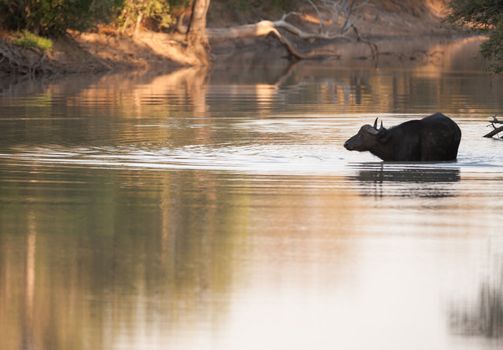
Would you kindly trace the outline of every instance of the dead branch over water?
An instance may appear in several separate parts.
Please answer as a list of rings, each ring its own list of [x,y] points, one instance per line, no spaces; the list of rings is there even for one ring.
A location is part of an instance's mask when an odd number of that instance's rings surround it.
[[[490,122],[490,126],[494,127],[493,128],[493,130],[485,135],[484,136],[484,137],[489,138],[491,138],[496,135],[503,131],[503,125],[501,126],[495,126],[498,124],[503,124],[503,120],[499,120],[495,114],[493,117],[492,115],[492,119]]]

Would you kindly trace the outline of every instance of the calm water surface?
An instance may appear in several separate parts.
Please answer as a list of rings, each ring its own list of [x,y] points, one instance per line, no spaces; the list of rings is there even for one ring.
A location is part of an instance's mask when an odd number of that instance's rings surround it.
[[[370,63],[310,62],[218,66],[211,73],[188,69],[168,74],[138,73],[32,81],[5,85],[0,92],[0,349],[502,349],[503,340],[503,142],[482,138],[490,115],[503,112],[503,80],[486,75],[476,57],[477,44],[469,40],[431,49],[442,53],[432,59],[375,66]],[[369,154],[346,151],[341,144],[364,124],[379,116],[389,126],[441,110],[457,121],[464,133],[457,163],[383,163]]]

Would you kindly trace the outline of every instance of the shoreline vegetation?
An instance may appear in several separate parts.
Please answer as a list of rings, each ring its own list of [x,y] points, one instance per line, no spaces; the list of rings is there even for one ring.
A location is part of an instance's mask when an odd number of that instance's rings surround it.
[[[386,55],[413,61],[422,59],[429,54],[424,47],[433,41],[442,42],[473,34],[453,27],[445,21],[448,14],[447,0],[403,1],[344,1],[348,7],[333,8],[318,6],[313,1],[272,1],[276,5],[262,6],[260,1],[244,2],[240,0],[233,0],[242,6],[230,6],[229,2],[213,0],[207,14],[206,32],[211,60],[214,64],[229,59],[245,51],[264,56],[271,60],[288,58],[293,60],[307,58],[315,58],[375,60],[377,55]],[[96,24],[85,30],[69,29],[57,31],[58,35],[38,35],[27,29],[17,31],[7,30],[0,31],[0,72],[9,75],[65,74],[72,73],[91,73],[137,69],[160,69],[173,70],[179,67],[191,65],[187,60],[187,27],[192,25],[186,18],[191,17],[189,1],[166,2],[155,0],[154,3],[172,5],[170,17],[165,18],[154,11],[163,12],[164,8],[149,10],[152,18],[147,21],[140,15],[135,20],[122,18],[121,22]],[[334,0],[325,4],[345,3]]]

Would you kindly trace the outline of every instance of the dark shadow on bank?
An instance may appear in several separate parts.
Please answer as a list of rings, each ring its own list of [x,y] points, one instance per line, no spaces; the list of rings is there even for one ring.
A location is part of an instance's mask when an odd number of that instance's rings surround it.
[[[410,167],[403,165],[380,163],[363,163],[356,166],[359,170],[357,175],[348,177],[352,180],[357,181],[362,189],[362,196],[383,197],[403,197],[434,198],[453,197],[457,195],[453,185],[460,181],[460,172],[458,168],[450,168]]]

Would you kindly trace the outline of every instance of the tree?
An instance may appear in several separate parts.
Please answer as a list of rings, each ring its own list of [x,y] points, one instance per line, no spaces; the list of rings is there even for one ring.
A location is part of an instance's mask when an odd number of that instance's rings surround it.
[[[489,38],[481,47],[481,52],[483,56],[491,60],[493,70],[498,73],[503,72],[503,1],[499,0],[452,0],[449,4],[452,11],[450,18],[452,22],[470,26],[470,27],[484,31],[489,33]]]
[[[148,20],[156,22],[156,28],[161,29],[166,28],[174,22],[170,12],[170,6],[168,2],[164,0],[122,0],[122,9],[118,18],[122,32],[132,28],[135,35],[138,33],[143,22]]]
[[[194,62],[196,65],[209,66],[209,45],[206,30],[206,17],[210,3],[210,0],[194,0],[192,6],[192,13],[187,34],[188,52],[190,55],[194,56]]]

